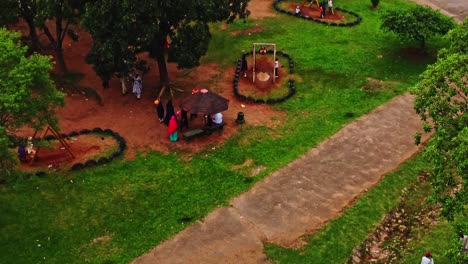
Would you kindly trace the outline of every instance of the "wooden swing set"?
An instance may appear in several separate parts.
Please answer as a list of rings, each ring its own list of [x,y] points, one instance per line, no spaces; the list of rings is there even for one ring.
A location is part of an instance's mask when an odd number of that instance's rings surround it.
[[[270,43],[253,43],[253,83],[255,83],[256,77],[256,50],[257,46],[261,46],[263,48],[266,46],[272,46],[273,48],[273,65],[272,76],[271,74],[274,84],[276,81],[274,77],[275,75],[275,68],[274,63],[276,60],[276,44]],[[262,55],[264,55],[263,53]]]
[[[65,140],[52,126],[48,125],[47,126],[42,136],[39,140],[44,140],[48,133],[49,132],[54,136],[67,151],[71,156],[73,158],[75,158],[74,154],[73,154],[69,145]],[[31,163],[32,165],[39,152],[41,147],[39,146],[38,146],[35,152],[31,157],[30,165]],[[37,129],[32,137],[34,139],[38,132],[38,130]]]

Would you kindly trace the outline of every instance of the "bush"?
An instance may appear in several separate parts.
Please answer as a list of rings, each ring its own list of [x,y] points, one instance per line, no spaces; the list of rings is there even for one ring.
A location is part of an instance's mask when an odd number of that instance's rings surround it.
[[[371,0],[372,5],[375,9],[378,5],[380,0]]]
[[[382,15],[382,23],[381,28],[386,31],[390,31],[395,33],[404,39],[413,40],[419,42],[421,49],[425,48],[425,44],[427,39],[436,35],[444,35],[451,29],[455,27],[453,19],[442,15],[439,11],[436,11],[428,7],[417,6],[407,10],[392,10],[388,11]]]

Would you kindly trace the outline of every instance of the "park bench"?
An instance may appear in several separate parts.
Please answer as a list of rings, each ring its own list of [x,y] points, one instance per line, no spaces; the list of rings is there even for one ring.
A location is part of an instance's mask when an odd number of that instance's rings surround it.
[[[222,130],[225,124],[227,123],[223,122],[219,124],[212,124],[209,126],[205,127],[205,129],[204,129],[207,134],[210,134],[215,131],[219,131],[221,133]]]
[[[199,128],[192,130],[182,133],[186,141],[190,141],[192,138],[205,134],[205,130],[201,129],[202,128]]]

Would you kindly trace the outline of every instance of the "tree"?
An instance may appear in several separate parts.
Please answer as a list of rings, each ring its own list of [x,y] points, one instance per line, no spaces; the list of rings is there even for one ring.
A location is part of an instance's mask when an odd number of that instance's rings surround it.
[[[38,0],[37,7],[39,11],[37,14],[37,21],[38,27],[42,29],[53,47],[56,54],[59,67],[63,73],[67,73],[67,68],[64,57],[63,50],[63,40],[68,34],[73,40],[77,40],[77,36],[74,31],[70,27],[70,25],[77,24],[82,16],[85,9],[85,5],[86,1],[74,0]],[[52,34],[45,22],[50,19],[53,19],[55,23],[55,34]]]
[[[16,22],[17,22],[17,9],[18,5],[16,1],[14,0],[3,0],[2,2],[2,6],[0,9],[0,27],[4,27],[8,28],[9,24]]]
[[[468,201],[468,109],[468,18],[465,22],[448,33],[447,38],[450,46],[441,50],[438,55],[438,59],[435,64],[428,66],[427,70],[421,75],[421,80],[411,92],[416,95],[415,102],[415,110],[425,122],[424,127],[425,131],[435,131],[430,143],[424,150],[425,155],[431,162],[432,166],[430,179],[435,191],[434,198],[443,205],[442,214],[450,220],[453,220],[456,214],[463,211]]]
[[[149,51],[150,55],[155,58],[158,64],[161,85],[167,85],[170,81],[167,69],[165,55],[167,50],[166,43],[168,36],[173,40],[168,51],[170,60],[177,62],[179,67],[193,67],[199,65],[199,60],[206,52],[210,38],[208,23],[226,20],[230,22],[237,18],[244,18],[249,14],[246,9],[248,0],[208,0],[195,2],[188,0],[175,1],[165,0],[156,1],[144,0],[135,3],[129,0],[125,0],[118,3],[108,0],[91,1],[87,6],[86,26],[93,36],[93,49],[90,54],[112,54],[113,60],[109,58],[94,59],[93,65],[103,73],[102,67],[113,67],[117,64],[125,64],[136,61],[135,59],[129,60],[127,55],[133,52]],[[107,28],[100,25],[108,24],[109,17],[116,18],[115,22]],[[113,47],[119,43],[125,44],[124,49],[115,51]],[[117,35],[110,34],[112,32]]]
[[[4,29],[0,29],[0,72],[0,106],[0,157],[3,161],[0,165],[0,170],[5,172],[9,159],[11,162],[11,156],[5,148],[9,143],[8,135],[12,135],[17,129],[26,125],[38,129],[42,128],[46,124],[50,124],[57,127],[57,121],[55,117],[55,107],[64,104],[63,95],[55,87],[48,73],[52,67],[49,57],[36,54],[26,57],[27,48],[19,44],[20,34],[9,32]]]
[[[404,39],[417,41],[419,44],[421,49],[424,49],[426,44],[426,40],[431,37],[437,35],[444,35],[455,26],[453,19],[442,15],[439,11],[435,11],[428,7],[418,5],[408,10],[392,10],[385,12],[382,16],[382,23],[381,28],[386,31],[392,31]]]
[[[86,61],[93,65],[94,70],[103,81],[109,81],[113,75],[117,75],[120,79],[122,86],[126,86],[124,78],[136,67],[136,53],[142,50],[136,48],[139,44],[139,33],[140,29],[137,22],[139,14],[138,7],[141,2],[129,1],[97,1],[92,3],[88,4],[86,14],[83,19],[83,24],[88,30],[93,37],[93,43],[90,51],[86,57]]]

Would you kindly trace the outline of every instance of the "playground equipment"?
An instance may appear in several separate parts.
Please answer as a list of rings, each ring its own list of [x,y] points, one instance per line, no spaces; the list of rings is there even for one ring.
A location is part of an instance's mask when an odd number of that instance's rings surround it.
[[[276,60],[276,44],[270,43],[253,43],[253,83],[255,83],[256,79],[256,50],[257,46],[261,46],[263,50],[265,50],[264,47],[268,46],[272,46],[273,48],[273,65],[271,73],[271,76],[273,80],[273,82],[277,82],[276,81],[274,77],[275,76],[274,63]],[[265,55],[267,53],[261,53],[261,55]]]
[[[67,142],[64,139],[54,128],[49,125],[47,125],[42,137],[41,136],[40,140],[44,140],[47,135],[48,132],[51,132],[52,134],[61,144],[67,151],[71,156],[73,158],[75,158],[74,154],[71,151],[71,149]],[[33,163],[39,152],[40,148],[40,146],[39,145],[33,154],[32,154],[30,163],[33,164]],[[37,131],[36,131],[31,139],[34,138],[37,133]]]

